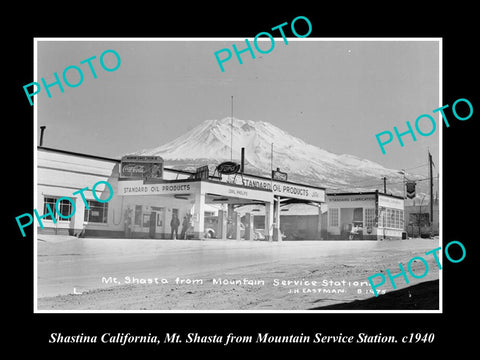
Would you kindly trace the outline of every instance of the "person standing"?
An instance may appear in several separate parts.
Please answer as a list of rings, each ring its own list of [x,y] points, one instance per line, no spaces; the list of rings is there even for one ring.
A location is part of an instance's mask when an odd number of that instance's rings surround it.
[[[181,235],[181,239],[186,239],[186,233],[188,229],[189,225],[189,221],[187,215],[185,215],[183,219],[182,226]]]
[[[178,228],[180,224],[180,222],[176,213],[173,213],[172,216],[171,223],[170,221],[171,231],[171,239],[174,239],[174,235],[175,235],[175,239],[178,238]]]

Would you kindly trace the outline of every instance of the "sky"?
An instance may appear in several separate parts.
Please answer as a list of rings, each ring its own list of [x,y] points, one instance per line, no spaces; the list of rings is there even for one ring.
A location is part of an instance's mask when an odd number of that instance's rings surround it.
[[[131,152],[157,147],[174,139],[206,120],[229,117],[231,113],[231,96],[234,96],[233,111],[235,118],[269,122],[308,143],[337,154],[349,154],[374,161],[393,169],[419,169],[421,174],[426,174],[427,150],[431,151],[435,164],[439,159],[440,114],[431,111],[441,106],[439,98],[439,41],[339,41],[310,38],[303,39],[288,38],[288,45],[280,38],[276,39],[274,49],[266,55],[255,50],[255,60],[247,51],[241,55],[244,64],[239,64],[232,49],[232,43],[239,49],[245,49],[244,39],[203,40],[143,41],[133,39],[118,41],[100,41],[93,38],[82,41],[38,39],[37,47],[37,83],[43,77],[47,84],[53,83],[55,71],[60,77],[67,66],[76,65],[82,69],[84,80],[77,88],[65,86],[62,94],[57,85],[50,88],[51,98],[42,90],[35,98],[37,117],[36,127],[46,126],[43,146],[115,158]],[[429,137],[418,136],[415,143],[409,134],[403,137],[406,146],[401,147],[396,139],[385,147],[387,153],[383,155],[374,135],[383,131],[392,131],[395,125],[401,133],[407,130],[406,120],[414,127],[416,118],[424,113],[434,116],[438,129]],[[117,71],[105,72],[99,64],[100,54],[109,49],[115,50],[122,59]],[[221,72],[213,53],[227,47],[233,52],[231,60],[223,64],[225,71]],[[94,79],[87,65],[79,62],[96,55],[92,63],[98,76]],[[104,56],[106,67],[116,66],[116,58],[111,53]],[[66,76],[72,84],[80,81],[77,72],[70,69]],[[420,125],[421,130],[429,133],[432,125],[423,119]],[[271,41],[259,42],[261,49],[268,49]]]

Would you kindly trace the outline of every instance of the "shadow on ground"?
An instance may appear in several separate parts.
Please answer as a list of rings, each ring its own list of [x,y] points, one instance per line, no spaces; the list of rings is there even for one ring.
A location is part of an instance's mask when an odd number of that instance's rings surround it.
[[[425,282],[399,290],[394,291],[375,297],[364,300],[358,300],[351,302],[318,307],[309,310],[439,310],[439,280],[435,280]]]

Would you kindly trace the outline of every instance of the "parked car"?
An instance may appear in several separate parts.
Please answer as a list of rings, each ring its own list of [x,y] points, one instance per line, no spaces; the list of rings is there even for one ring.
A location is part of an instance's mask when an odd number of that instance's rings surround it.
[[[217,238],[217,228],[211,227],[207,227],[204,231],[204,237],[207,238]],[[245,225],[242,223],[240,223],[240,236],[241,238],[245,238]],[[230,234],[227,234],[227,238],[231,239],[232,238],[232,234],[228,233]]]
[[[218,227],[218,217],[214,216],[205,217],[205,222],[204,237],[208,239],[209,238],[218,238],[219,234]],[[253,240],[265,240],[264,229],[254,229],[253,234]],[[245,237],[245,225],[242,223],[240,223],[240,237],[244,239]],[[233,234],[228,233],[227,238],[231,239]],[[281,232],[282,239],[286,238],[285,234]],[[231,228],[229,225],[227,228]]]
[[[254,232],[254,240],[265,240],[264,229],[254,229],[253,234]]]
[[[254,232],[254,240],[265,240],[265,230],[263,229],[255,229]],[[281,231],[280,230],[280,235],[282,239],[282,240],[286,238],[286,235]]]
[[[209,228],[205,228],[204,235],[205,238],[215,238],[216,236],[215,229],[214,229],[210,227]]]

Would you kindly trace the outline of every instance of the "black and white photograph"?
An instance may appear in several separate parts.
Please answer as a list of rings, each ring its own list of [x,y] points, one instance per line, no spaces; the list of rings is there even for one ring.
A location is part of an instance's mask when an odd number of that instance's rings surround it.
[[[38,142],[36,153],[36,210],[43,215],[36,225],[36,298],[38,311],[99,310],[122,311],[291,311],[380,310],[441,311],[439,263],[427,252],[440,246],[441,171],[439,114],[432,111],[441,107],[441,38],[403,39],[328,39],[291,36],[287,38],[266,36],[251,39],[37,39],[36,44],[37,75],[40,79],[35,99]],[[299,18],[296,23],[312,26],[307,19]]]

